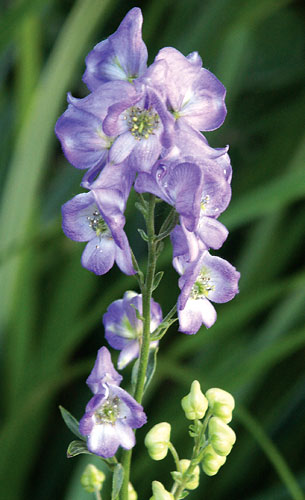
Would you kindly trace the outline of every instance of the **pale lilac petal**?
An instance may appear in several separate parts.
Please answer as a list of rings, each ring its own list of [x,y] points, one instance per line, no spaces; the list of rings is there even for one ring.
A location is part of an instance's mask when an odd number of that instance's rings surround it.
[[[143,171],[150,172],[153,165],[158,159],[161,152],[161,146],[159,137],[156,133],[156,135],[150,135],[147,139],[143,139],[140,141],[136,141],[134,138],[135,145],[133,150],[130,155],[129,162],[130,165],[139,172]]]
[[[138,340],[133,340],[135,341],[130,342],[122,349],[118,359],[118,361],[117,365],[120,370],[126,367],[128,364],[139,356],[139,344]]]
[[[93,368],[86,382],[95,395],[102,387],[103,383],[110,383],[115,385],[119,385],[122,380],[122,376],[116,371],[111,360],[110,354],[107,348],[103,346],[103,347],[99,349],[95,363]]]
[[[108,423],[104,423],[100,425],[95,425],[92,430],[88,437],[87,444],[88,450],[97,455],[105,458],[109,458],[114,456],[120,444],[120,439],[116,430],[116,426]]]
[[[112,238],[108,236],[103,237],[96,237],[87,243],[82,255],[81,262],[83,267],[93,272],[97,275],[102,275],[108,272],[112,267],[114,263],[114,258],[115,244]]]
[[[195,334],[199,329],[203,323],[207,328],[211,327],[216,321],[216,312],[214,307],[208,300],[204,298],[196,300],[190,298],[187,302],[183,310],[178,309],[179,327],[179,331],[188,334]]]
[[[126,234],[123,231],[121,238],[122,243],[122,247],[120,249],[120,247],[116,245],[114,251],[115,249],[115,259],[116,263],[121,270],[121,271],[127,275],[132,275],[136,273],[136,272],[133,267],[132,260],[131,252]]]
[[[128,130],[118,137],[113,144],[109,152],[109,161],[116,165],[121,163],[128,157],[135,147],[137,142],[133,135]]]
[[[62,225],[63,230],[67,237],[75,241],[88,241],[95,238],[95,232],[89,225],[88,217],[91,217],[97,208],[93,195],[90,193],[82,193],[77,195],[62,206],[62,214],[63,218]]]
[[[142,75],[146,69],[147,55],[147,49],[143,41],[141,32],[143,20],[141,10],[135,7],[127,13],[116,32],[106,40],[96,45],[86,58],[86,62],[87,68],[83,78],[89,89],[93,91],[97,88],[104,82],[117,79],[130,80]]]
[[[196,229],[196,234],[201,238],[202,242],[210,248],[219,249],[223,244],[227,237],[229,232],[228,232],[227,228],[216,219],[210,218],[212,217],[201,216],[198,225]]]
[[[125,449],[131,449],[135,444],[135,436],[134,432],[131,427],[130,427],[124,423],[120,420],[118,420],[115,424],[115,428],[117,436],[121,446]]]
[[[215,288],[208,293],[208,298],[217,303],[223,303],[232,300],[238,292],[238,281],[240,277],[240,273],[228,262],[220,257],[212,256],[208,253],[206,253],[202,262],[205,267],[206,267],[212,283]]]

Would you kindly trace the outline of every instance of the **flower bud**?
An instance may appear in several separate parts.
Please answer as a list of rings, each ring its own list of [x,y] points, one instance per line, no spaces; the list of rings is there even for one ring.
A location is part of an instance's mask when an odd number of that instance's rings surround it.
[[[236,436],[234,431],[218,417],[212,417],[209,422],[209,441],[213,448],[217,454],[222,456],[226,456],[231,452],[232,447],[236,440]]]
[[[211,388],[206,392],[206,396],[208,400],[210,409],[211,408],[213,415],[218,417],[222,419],[227,425],[232,419],[232,412],[235,406],[235,402],[233,396],[228,392],[218,388]]]
[[[212,445],[209,444],[205,449],[202,461],[202,468],[205,473],[209,476],[211,476],[216,475],[220,468],[226,461],[226,456],[221,456],[216,453],[213,448]]]
[[[94,493],[97,489],[99,492],[102,488],[102,483],[105,481],[106,477],[104,473],[98,469],[92,464],[88,464],[85,469],[82,475],[80,480],[81,484],[85,490],[86,491],[90,493]]]
[[[202,419],[204,416],[208,407],[208,400],[201,391],[199,382],[196,380],[194,380],[191,386],[191,389],[189,394],[182,398],[181,403],[183,409],[185,413],[186,418],[192,420],[198,419]]]
[[[153,481],[152,484],[153,495],[150,500],[174,500],[174,496],[166,490],[165,489],[161,482],[155,481]]]
[[[188,480],[185,484],[185,488],[189,490],[193,490],[197,488],[199,485],[200,468],[199,465],[196,465]],[[186,459],[182,459],[179,461],[182,473],[182,474],[187,470],[191,462],[190,460]]]
[[[166,457],[168,450],[171,428],[170,424],[166,422],[162,422],[154,426],[147,434],[144,441],[147,448],[149,454],[153,460],[161,460]]]
[[[130,481],[128,484],[128,500],[137,500],[138,496],[136,492],[133,487],[132,483]]]

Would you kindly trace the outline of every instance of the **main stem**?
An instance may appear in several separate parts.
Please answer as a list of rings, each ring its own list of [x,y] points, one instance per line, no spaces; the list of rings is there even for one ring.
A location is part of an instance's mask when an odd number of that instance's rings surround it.
[[[143,396],[146,373],[149,355],[150,337],[150,321],[151,313],[150,309],[156,265],[156,252],[155,229],[154,222],[155,196],[150,194],[147,214],[146,219],[146,228],[148,239],[148,254],[146,278],[142,291],[142,305],[143,327],[143,331],[139,361],[139,366],[134,398],[137,402],[141,404]],[[124,469],[124,479],[120,494],[121,500],[128,500],[128,485],[129,481],[132,450],[123,450],[122,455],[121,463]]]

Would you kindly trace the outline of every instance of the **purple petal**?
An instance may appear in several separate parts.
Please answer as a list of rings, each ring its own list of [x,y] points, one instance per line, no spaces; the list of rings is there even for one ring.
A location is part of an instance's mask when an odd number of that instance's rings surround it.
[[[95,364],[86,382],[94,394],[98,392],[103,383],[109,383],[119,385],[122,380],[122,376],[116,371],[113,365],[109,351],[105,346],[99,349],[95,363]]]
[[[131,449],[135,444],[135,436],[133,431],[131,427],[127,425],[122,421],[118,420],[115,424],[116,433],[119,440],[121,446],[126,449]]]
[[[198,227],[197,225],[196,232],[201,239],[204,244],[209,248],[218,249],[222,246],[228,235],[228,231],[226,227],[217,220],[210,217],[207,217],[202,215],[199,220]]]
[[[195,334],[199,329],[203,323],[207,328],[211,327],[215,322],[217,317],[215,309],[211,303],[207,299],[203,298],[198,300],[190,299],[188,300],[183,310],[178,309],[179,327],[179,331],[188,334]]]
[[[126,234],[122,231],[121,237],[120,240],[122,242],[122,246],[120,249],[120,247],[116,245],[115,248],[115,259],[116,263],[123,273],[127,275],[132,275],[136,273],[136,272],[133,267],[132,260],[131,252]]]
[[[108,236],[102,236],[100,237],[96,237],[90,241],[86,246],[83,252],[81,260],[83,267],[91,271],[97,275],[102,275],[108,272],[112,267],[114,263],[114,258],[115,244],[112,238]]]
[[[120,370],[124,369],[128,364],[139,356],[139,344],[138,340],[133,340],[135,341],[130,342],[122,349],[118,359],[118,361],[117,365]]]
[[[147,55],[147,49],[142,39],[141,31],[143,19],[140,8],[133,8],[127,14],[121,23],[117,31],[106,40],[96,45],[86,58],[86,62],[87,68],[83,78],[89,89],[93,91],[102,83],[111,80],[121,79],[130,80],[142,75],[146,69]]]
[[[161,146],[159,136],[152,134],[147,139],[143,139],[139,141],[134,140],[135,144],[134,148],[130,156],[129,160],[129,164],[133,166],[138,172],[144,171],[149,172],[159,157],[161,150]]]
[[[109,152],[109,161],[114,164],[117,165],[121,163],[128,157],[135,147],[137,142],[133,135],[127,130],[115,140]]]
[[[96,233],[89,225],[88,217],[92,217],[93,214],[97,209],[93,194],[89,192],[90,193],[82,193],[77,195],[62,206],[62,218],[63,216],[62,226],[63,230],[67,237],[75,241],[89,241],[96,237]]]
[[[94,426],[88,438],[87,443],[88,450],[92,453],[105,458],[109,458],[114,456],[120,444],[120,439],[116,430],[116,426],[109,423],[105,423]]]
[[[208,296],[209,299],[217,303],[223,303],[232,300],[238,292],[238,281],[240,277],[240,273],[228,262],[220,257],[212,256],[208,253],[206,253],[202,261],[203,266],[205,266],[210,277],[211,282],[214,286],[213,290],[209,291]]]

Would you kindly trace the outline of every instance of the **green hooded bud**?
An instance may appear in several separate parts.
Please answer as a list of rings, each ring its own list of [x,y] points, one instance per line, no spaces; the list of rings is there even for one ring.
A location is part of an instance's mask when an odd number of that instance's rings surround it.
[[[150,456],[154,460],[161,460],[166,457],[170,440],[170,436],[171,428],[170,424],[166,422],[162,422],[154,426],[147,434],[144,442]]]
[[[231,452],[232,447],[236,440],[236,436],[234,431],[218,417],[212,417],[209,422],[209,441],[213,448],[217,454],[222,456],[226,456]]]
[[[138,496],[136,492],[133,487],[132,483],[130,481],[128,484],[128,500],[137,500]]]
[[[229,393],[221,389],[217,388],[211,388],[206,392],[206,396],[208,400],[209,406],[212,411],[213,415],[218,417],[222,419],[227,425],[232,419],[232,412],[235,406],[235,402],[233,396]]]
[[[185,488],[189,490],[193,490],[197,488],[199,485],[200,468],[197,464],[194,469],[189,478],[185,484]],[[187,470],[191,462],[190,460],[186,459],[182,459],[179,461],[182,473],[183,474]]]
[[[88,464],[85,469],[82,475],[80,480],[81,484],[85,490],[86,491],[90,493],[93,493],[98,490],[99,492],[102,488],[102,483],[105,481],[106,477],[104,473],[91,464]]]
[[[208,407],[208,400],[201,391],[199,382],[196,380],[191,384],[191,389],[189,394],[182,398],[181,403],[183,409],[185,413],[186,418],[190,420],[202,419],[204,416]]]
[[[212,445],[209,444],[205,449],[202,461],[202,468],[206,475],[211,476],[216,475],[220,468],[226,461],[226,456],[221,456],[216,453],[213,448]]]
[[[155,481],[153,481],[152,484],[153,495],[150,500],[174,500],[174,496],[166,490],[165,489],[161,482]]]

